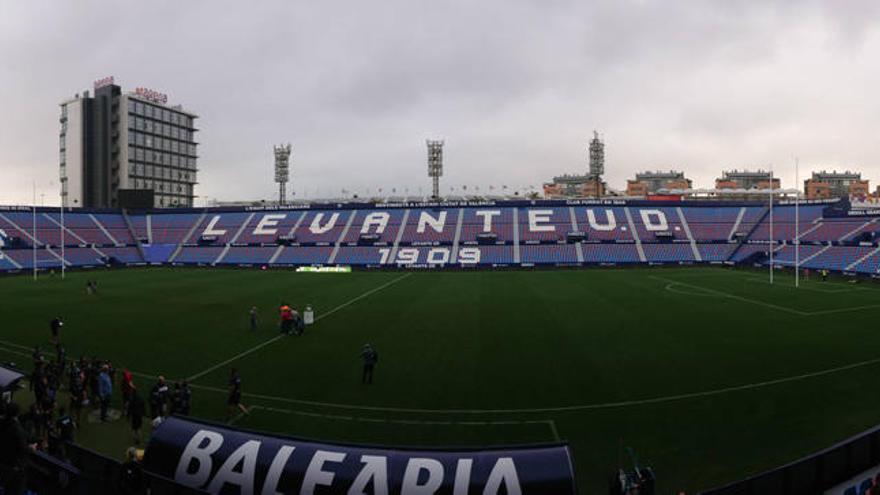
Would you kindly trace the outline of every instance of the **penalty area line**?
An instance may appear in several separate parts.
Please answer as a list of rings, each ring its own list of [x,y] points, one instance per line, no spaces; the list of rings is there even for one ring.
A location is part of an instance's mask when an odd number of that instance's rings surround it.
[[[251,354],[286,337],[282,334],[265,341],[253,347],[189,377],[187,381],[192,382],[210,373],[235,361]],[[315,323],[351,305],[404,279],[412,275],[412,273],[407,273],[403,275],[370,290],[340,305],[335,307],[324,313],[318,315],[315,319]]]
[[[654,276],[648,276],[651,278],[672,284],[675,284],[700,290],[702,290],[708,293],[713,293],[719,296],[761,306],[802,316],[810,316],[811,313],[793,309],[786,307],[760,301],[739,296],[714,289],[699,286],[662,277]]]

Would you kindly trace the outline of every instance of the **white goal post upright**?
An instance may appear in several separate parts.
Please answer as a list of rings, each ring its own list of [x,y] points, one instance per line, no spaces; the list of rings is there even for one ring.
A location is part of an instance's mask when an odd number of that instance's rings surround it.
[[[795,236],[794,240],[795,246],[795,287],[799,289],[799,250],[800,246],[799,231],[799,192],[795,192]],[[795,189],[799,190],[799,159],[795,156]]]
[[[774,281],[774,266],[773,255],[774,247],[773,224],[774,219],[773,210],[773,197],[775,190],[773,176],[773,169],[771,165],[770,170],[770,183],[769,216],[769,240],[770,244],[769,255],[769,281],[772,285]]]
[[[37,248],[36,221],[36,185],[34,180],[33,182],[33,192],[32,215],[32,237],[33,235],[32,244],[33,248],[32,251],[33,273],[33,277],[34,281],[37,281]]]

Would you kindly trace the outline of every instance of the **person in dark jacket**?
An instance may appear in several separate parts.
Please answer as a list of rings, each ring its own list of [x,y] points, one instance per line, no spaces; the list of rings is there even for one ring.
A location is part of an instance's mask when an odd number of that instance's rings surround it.
[[[141,430],[143,423],[143,417],[146,411],[144,400],[140,396],[134,384],[132,384],[129,408],[129,418],[135,445],[139,445],[141,440]]]
[[[378,361],[378,352],[369,344],[364,344],[361,355],[363,362],[362,384],[371,384],[372,382],[374,368]]]
[[[61,317],[56,317],[50,322],[51,340],[52,344],[59,344],[59,335],[60,331],[64,324]]]
[[[4,489],[4,493],[10,495],[20,495],[25,493],[26,487],[26,472],[27,456],[34,448],[28,445],[26,432],[19,421],[20,409],[16,403],[11,403],[6,406],[5,417],[0,424],[0,484]]]

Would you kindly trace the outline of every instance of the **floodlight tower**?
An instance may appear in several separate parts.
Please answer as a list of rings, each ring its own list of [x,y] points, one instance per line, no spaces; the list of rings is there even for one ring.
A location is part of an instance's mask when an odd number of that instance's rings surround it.
[[[289,159],[291,152],[291,146],[289,143],[285,145],[278,145],[274,146],[275,164],[275,182],[279,184],[279,205],[283,205],[286,204],[286,186],[289,179]]]
[[[428,166],[428,176],[432,178],[433,184],[433,199],[439,199],[439,179],[443,174],[443,152],[444,140],[426,140],[428,156],[427,158]]]
[[[601,196],[600,189],[601,175],[603,175],[605,170],[604,149],[604,143],[599,138],[598,132],[594,130],[594,136],[589,145],[589,174],[595,182],[595,191],[597,199]]]

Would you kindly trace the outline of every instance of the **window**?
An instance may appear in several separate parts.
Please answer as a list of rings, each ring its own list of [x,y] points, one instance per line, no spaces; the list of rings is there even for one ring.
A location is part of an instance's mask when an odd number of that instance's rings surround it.
[[[136,175],[137,168],[135,163],[129,163],[129,176],[133,176]]]
[[[144,135],[140,133],[136,133],[136,144],[139,146],[143,146],[145,141],[144,137],[146,137]]]
[[[144,161],[144,150],[141,148],[137,148],[135,152],[135,159],[139,161]]]
[[[153,138],[150,136],[145,136],[144,143],[145,146],[148,147],[152,148],[153,146]]]
[[[130,99],[127,100],[127,104],[128,112],[130,113],[134,113],[135,111],[135,101]]]
[[[143,177],[145,172],[145,165],[142,163],[138,163],[137,166],[137,175]]]
[[[140,101],[135,101],[135,113],[139,115],[143,115],[144,112],[143,105]]]

